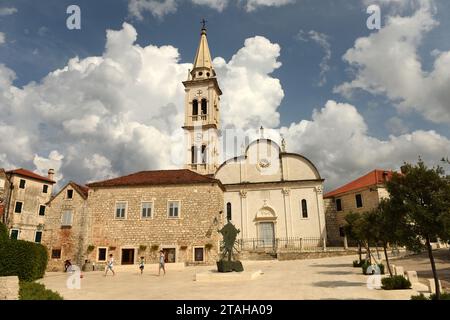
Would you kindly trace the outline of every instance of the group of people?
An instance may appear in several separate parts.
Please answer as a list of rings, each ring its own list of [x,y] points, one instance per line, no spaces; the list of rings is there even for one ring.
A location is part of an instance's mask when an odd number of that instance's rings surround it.
[[[108,275],[107,274],[110,269],[112,273],[114,277],[115,276],[114,265],[114,259],[113,254],[110,254],[107,263],[104,276]],[[159,259],[159,264],[158,275],[160,275],[161,271],[162,269],[163,271],[165,276],[166,273],[165,268],[165,255],[163,250],[160,250]],[[141,275],[143,274],[144,270],[145,261],[143,256],[141,256],[140,259],[139,263],[139,267]]]

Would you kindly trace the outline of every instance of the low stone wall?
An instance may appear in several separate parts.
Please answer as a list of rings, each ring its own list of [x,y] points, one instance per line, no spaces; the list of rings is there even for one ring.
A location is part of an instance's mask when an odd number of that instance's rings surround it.
[[[351,255],[353,255],[357,254],[357,251],[349,250],[345,251],[336,251],[314,252],[278,252],[277,256],[278,260],[282,261],[285,260],[296,260],[311,259],[315,259],[331,257]]]
[[[9,276],[7,277],[0,277],[0,300],[18,300],[19,298],[19,280],[17,276]]]

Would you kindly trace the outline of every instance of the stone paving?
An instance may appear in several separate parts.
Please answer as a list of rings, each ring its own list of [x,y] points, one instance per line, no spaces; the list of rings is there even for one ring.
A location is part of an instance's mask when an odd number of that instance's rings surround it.
[[[88,300],[105,299],[119,300],[152,299],[162,299],[166,300],[189,299],[197,300],[220,299],[240,300],[245,299],[266,300],[289,299],[386,299],[394,300],[401,299],[410,299],[411,295],[418,293],[414,290],[387,291],[383,290],[369,290],[366,285],[367,276],[362,275],[360,269],[351,267],[352,261],[357,258],[353,256],[338,257],[310,260],[282,261],[250,261],[244,262],[244,268],[248,271],[262,270],[263,274],[255,280],[213,283],[193,281],[195,274],[199,272],[207,272],[215,267],[210,266],[194,267],[187,267],[183,270],[169,272],[164,276],[157,276],[157,270],[146,269],[142,276],[136,271],[118,272],[116,276],[109,275],[105,278],[101,272],[92,272],[84,273],[80,289],[67,289],[66,284],[67,274],[59,273],[48,273],[40,282],[45,284],[47,288],[58,291],[66,299],[84,299]]]

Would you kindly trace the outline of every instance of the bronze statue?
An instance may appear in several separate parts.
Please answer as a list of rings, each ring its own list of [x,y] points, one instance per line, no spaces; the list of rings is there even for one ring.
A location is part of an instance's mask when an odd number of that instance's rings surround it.
[[[237,236],[240,232],[229,220],[228,223],[220,230],[217,231],[222,234],[224,246],[221,255],[221,259],[217,263],[218,271],[221,272],[233,272],[231,271],[242,272],[243,268],[241,261],[234,261],[234,256],[233,251]]]

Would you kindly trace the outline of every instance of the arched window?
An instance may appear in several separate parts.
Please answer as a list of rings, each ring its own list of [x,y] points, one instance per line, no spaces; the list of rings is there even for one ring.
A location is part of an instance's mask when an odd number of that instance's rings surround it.
[[[202,163],[205,164],[207,159],[206,149],[206,145],[202,145],[201,150]]]
[[[194,116],[198,115],[198,100],[194,99],[192,105],[193,105],[193,109],[192,114]]]
[[[207,101],[206,99],[202,99],[201,102],[201,111],[203,115],[206,115],[207,113]]]
[[[308,218],[308,215],[307,202],[304,198],[301,202],[302,214],[302,218]]]
[[[197,148],[194,146],[192,146],[191,149],[191,163],[193,164],[197,164]]]
[[[232,217],[232,206],[230,202],[228,202],[226,207],[227,217],[227,221],[231,221]]]

